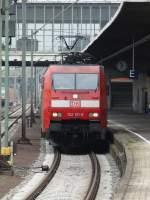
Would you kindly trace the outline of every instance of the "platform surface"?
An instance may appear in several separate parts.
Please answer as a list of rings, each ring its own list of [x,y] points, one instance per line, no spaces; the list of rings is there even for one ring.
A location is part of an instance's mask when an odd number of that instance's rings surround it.
[[[4,174],[0,174],[0,199],[6,194],[7,194],[9,190],[13,188],[17,185],[22,181],[23,181],[25,177],[28,173],[27,170],[38,157],[40,152],[40,123],[38,119],[37,118],[36,124],[34,124],[32,128],[27,128],[27,135],[26,133],[27,138],[29,138],[32,144],[32,145],[21,144],[17,144],[17,153],[15,157],[14,155],[14,176],[9,176],[11,175],[6,173]],[[14,139],[14,141],[18,142],[17,141],[21,136],[21,126],[16,133]]]
[[[138,114],[131,111],[109,111],[108,115],[108,119],[109,119],[111,123],[111,121],[116,122],[125,126],[132,131],[134,131],[140,134],[148,140],[150,140],[150,114]]]
[[[121,185],[118,189],[117,193],[115,195],[114,200],[118,200],[122,199],[127,200],[149,200],[150,198],[150,168],[149,170],[150,162],[150,143],[148,143],[150,140],[150,115],[146,114],[137,114],[132,112],[118,111],[112,111],[114,112],[109,112],[109,120],[110,126],[118,130],[119,126],[121,130],[116,132],[115,137],[119,137],[122,142],[123,143],[124,143],[127,150],[127,157],[130,157],[130,162],[127,162],[128,167],[127,168],[126,174],[123,178],[122,176],[122,181]],[[147,141],[145,141],[139,137],[138,137],[134,134],[132,132],[138,133],[138,134],[147,139]],[[131,132],[127,133],[127,132],[123,130],[120,125],[124,125],[122,127],[125,127],[126,130],[131,130]]]

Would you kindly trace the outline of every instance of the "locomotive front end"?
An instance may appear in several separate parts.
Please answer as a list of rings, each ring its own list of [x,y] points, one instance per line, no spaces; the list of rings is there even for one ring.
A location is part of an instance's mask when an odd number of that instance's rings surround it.
[[[100,135],[105,125],[106,127],[106,122],[104,122],[103,101],[102,97],[101,92],[103,92],[101,85],[101,75],[99,67],[87,67],[83,66],[81,67],[60,67],[56,70],[52,70],[51,75],[51,79],[50,83],[51,87],[50,90],[49,109],[48,107],[49,115],[49,137],[55,144],[72,146],[81,145],[81,143],[88,143],[93,141],[97,139]]]

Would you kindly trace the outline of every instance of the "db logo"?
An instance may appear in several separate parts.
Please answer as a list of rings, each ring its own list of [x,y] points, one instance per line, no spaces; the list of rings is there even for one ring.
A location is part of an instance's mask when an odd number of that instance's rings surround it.
[[[73,107],[80,107],[80,101],[74,100],[73,100],[70,102],[70,106]]]

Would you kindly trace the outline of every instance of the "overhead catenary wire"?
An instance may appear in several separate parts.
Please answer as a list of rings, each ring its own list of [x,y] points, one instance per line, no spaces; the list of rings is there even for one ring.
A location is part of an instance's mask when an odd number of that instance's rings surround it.
[[[76,0],[72,3],[69,2],[72,0],[69,0],[62,3],[66,4],[70,3],[68,6],[61,11],[59,12],[50,19],[49,23],[44,23],[41,27],[37,29],[32,33],[30,33],[32,34],[27,37],[31,37],[31,39],[34,34],[36,38],[36,34],[40,31],[46,26],[50,23],[54,23],[53,22],[55,19],[56,18],[62,14],[74,5],[78,3],[79,1],[80,0]],[[26,3],[28,3],[28,0],[25,0]],[[33,3],[32,1],[31,3]]]
[[[72,3],[65,8],[64,7],[63,11],[59,12],[53,17],[50,19],[49,23],[52,23],[55,18],[59,16],[63,13],[70,8],[75,4],[79,2],[79,0],[74,0],[76,1]],[[46,26],[49,24],[47,23],[44,24],[34,32],[33,31],[33,35],[35,35]],[[67,3],[69,3],[68,1]],[[69,1],[70,1],[71,0],[69,0]]]

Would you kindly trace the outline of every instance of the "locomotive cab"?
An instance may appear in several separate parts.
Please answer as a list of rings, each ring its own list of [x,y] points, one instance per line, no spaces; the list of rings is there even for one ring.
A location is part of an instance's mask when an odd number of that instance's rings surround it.
[[[46,73],[44,79],[42,97],[42,134],[47,136],[52,141],[56,144],[61,145],[65,145],[72,146],[81,145],[81,143],[90,143],[99,138],[104,138],[104,135],[102,134],[106,128],[107,124],[106,103],[106,92],[103,68],[98,66],[72,66],[56,65],[50,67]]]

